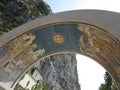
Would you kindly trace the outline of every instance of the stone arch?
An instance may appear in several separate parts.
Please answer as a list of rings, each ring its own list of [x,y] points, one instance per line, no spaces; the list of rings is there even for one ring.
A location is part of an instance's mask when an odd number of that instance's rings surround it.
[[[0,81],[3,82],[13,82],[8,86],[10,87],[14,87],[14,86],[17,82],[19,79],[20,75],[21,75],[34,63],[41,59],[49,56],[52,55],[60,53],[69,53],[67,52],[83,54],[84,55],[92,58],[104,67],[111,75],[115,81],[119,89],[120,87],[120,53],[119,55],[120,47],[120,38],[119,40],[120,31],[119,33],[120,14],[114,12],[95,10],[81,10],[79,11],[72,11],[59,13],[40,18],[37,19],[27,23],[7,33],[0,37],[0,68],[6,75],[4,79],[0,77]]]

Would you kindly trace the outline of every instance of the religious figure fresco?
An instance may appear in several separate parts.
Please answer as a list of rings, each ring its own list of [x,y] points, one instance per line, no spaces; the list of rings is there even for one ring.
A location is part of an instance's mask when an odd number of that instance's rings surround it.
[[[83,33],[82,34],[79,38],[79,41],[80,51],[87,54],[91,56],[97,56],[98,59],[103,60],[106,62],[112,61],[110,60],[111,58],[113,62],[113,58],[117,60],[119,60],[120,58],[120,57],[119,53],[118,53],[120,49],[119,46],[120,45],[118,41],[117,41],[115,37],[111,37],[113,36],[111,35],[107,32],[98,28],[97,28],[94,26],[83,24],[78,24],[78,26],[77,26],[79,31]]]

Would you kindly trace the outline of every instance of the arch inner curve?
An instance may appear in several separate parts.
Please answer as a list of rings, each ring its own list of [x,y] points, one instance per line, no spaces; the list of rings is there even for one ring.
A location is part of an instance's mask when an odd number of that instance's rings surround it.
[[[4,77],[0,76],[0,81],[4,83],[8,82],[12,82],[8,85],[13,86],[22,73],[34,63],[43,58],[53,54],[68,52],[80,53],[84,55],[92,58],[98,62],[100,64],[109,72],[116,82],[119,87],[120,87],[120,61],[120,53],[119,55],[120,47],[120,43],[118,39],[106,30],[98,26],[86,23],[78,22],[64,22],[60,23],[52,24],[40,27],[25,33],[8,42],[1,47],[0,48],[0,68],[2,73],[7,74]]]

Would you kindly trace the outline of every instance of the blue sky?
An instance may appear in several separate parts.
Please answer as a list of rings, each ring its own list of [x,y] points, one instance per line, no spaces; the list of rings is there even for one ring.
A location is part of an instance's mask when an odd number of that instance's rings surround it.
[[[79,5],[81,0],[43,0],[45,1],[49,4],[53,11],[54,12],[56,13],[57,12],[65,11],[70,10],[79,9],[77,8]]]
[[[83,9],[95,9],[108,10],[113,11],[120,12],[120,6],[119,8],[120,1],[118,0],[43,0],[48,3],[52,9],[54,13],[64,11],[70,10]]]
[[[54,13],[65,11],[71,10],[86,9],[94,9],[107,10],[111,11],[120,12],[120,1],[118,0],[43,0],[46,2],[50,5],[51,8]],[[81,90],[98,90],[100,84],[104,82],[104,78],[103,77],[105,72],[104,68],[97,63],[91,59],[87,57],[81,55],[77,55],[78,69],[79,79],[81,86]]]

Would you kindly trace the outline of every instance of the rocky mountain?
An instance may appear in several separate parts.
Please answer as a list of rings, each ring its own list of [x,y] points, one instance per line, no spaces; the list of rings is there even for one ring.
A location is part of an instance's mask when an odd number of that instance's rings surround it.
[[[48,58],[47,59],[40,62],[39,65],[37,65],[41,74],[43,77],[44,82],[47,83],[51,90],[80,90],[80,87],[78,82],[77,67],[76,55],[74,54],[62,54],[58,55],[52,56]]]
[[[36,64],[37,69],[38,68],[43,79],[43,82],[46,83],[51,90],[80,90],[80,87],[78,81],[77,67],[77,63],[75,54],[62,54],[58,55],[55,55],[45,59]],[[1,35],[13,29],[14,28],[18,27],[18,26],[30,21],[39,17],[47,15],[51,13],[52,13],[52,11],[50,7],[42,0],[1,0],[0,3],[0,33]]]
[[[41,16],[44,16],[49,14],[53,12],[52,11],[48,5],[44,2],[41,0],[0,0],[0,34],[5,33],[3,32],[7,32],[16,27],[25,23]]]

